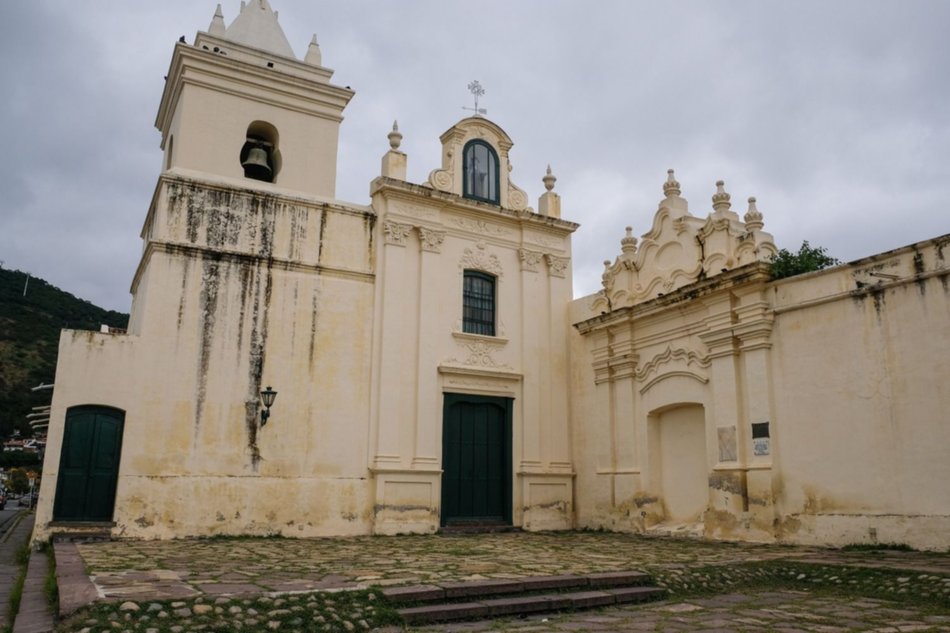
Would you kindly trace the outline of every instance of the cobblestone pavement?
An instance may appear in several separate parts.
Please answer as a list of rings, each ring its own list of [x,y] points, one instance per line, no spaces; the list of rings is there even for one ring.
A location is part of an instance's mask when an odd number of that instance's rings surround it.
[[[885,633],[950,631],[950,616],[883,600],[820,596],[801,591],[765,591],[746,593],[730,593],[708,598],[678,602],[670,601],[644,606],[615,607],[597,611],[548,616],[534,616],[522,619],[442,625],[409,629],[395,627],[380,630],[387,633],[400,631],[474,633],[497,631],[525,633],[544,632],[588,631],[594,633],[647,631],[668,632],[733,632],[832,633],[856,631]]]
[[[906,552],[871,553],[769,545],[719,543],[622,534],[580,532],[308,539],[259,538],[156,541],[118,541],[78,545],[80,554],[102,597],[120,600],[154,600],[181,599],[203,595],[251,595],[345,587],[358,587],[542,575],[572,574],[639,569],[646,571],[777,559],[802,560],[835,564],[886,566],[950,574],[950,554]]]
[[[843,631],[950,631],[950,553],[845,550],[710,542],[612,533],[564,532],[311,539],[245,538],[156,541],[119,541],[58,546],[68,546],[81,573],[83,562],[103,601],[75,613],[56,629],[62,633],[230,631],[261,633],[272,631],[365,631],[392,621],[370,592],[313,592],[317,590],[645,569],[657,584],[671,591],[671,599],[660,603],[498,621],[382,629],[391,633],[398,631],[768,631],[824,633]]]

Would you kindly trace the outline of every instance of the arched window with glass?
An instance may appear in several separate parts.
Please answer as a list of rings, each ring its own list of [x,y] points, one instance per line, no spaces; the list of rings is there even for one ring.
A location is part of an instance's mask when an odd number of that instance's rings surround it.
[[[464,184],[463,197],[499,204],[499,159],[494,149],[485,141],[477,139],[469,142],[465,145],[463,153]]]
[[[465,270],[463,288],[463,332],[489,336],[495,336],[495,317],[496,305],[495,285],[496,278],[489,274],[475,270]]]

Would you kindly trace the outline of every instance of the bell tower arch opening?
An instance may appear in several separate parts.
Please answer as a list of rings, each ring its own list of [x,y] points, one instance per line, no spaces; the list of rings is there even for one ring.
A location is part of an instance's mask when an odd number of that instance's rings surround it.
[[[275,182],[281,166],[281,157],[279,149],[279,135],[277,129],[272,125],[263,121],[254,121],[247,127],[246,140],[241,150],[239,158],[246,178],[273,183]]]

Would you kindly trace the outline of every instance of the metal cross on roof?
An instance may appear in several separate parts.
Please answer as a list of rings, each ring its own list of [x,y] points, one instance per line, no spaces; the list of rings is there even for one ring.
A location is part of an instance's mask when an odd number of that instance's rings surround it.
[[[474,80],[468,84],[468,90],[473,94],[474,100],[474,108],[463,107],[464,110],[474,111],[476,117],[477,116],[487,114],[487,109],[481,108],[478,107],[478,103],[479,97],[485,94],[485,90],[481,85],[478,80]]]

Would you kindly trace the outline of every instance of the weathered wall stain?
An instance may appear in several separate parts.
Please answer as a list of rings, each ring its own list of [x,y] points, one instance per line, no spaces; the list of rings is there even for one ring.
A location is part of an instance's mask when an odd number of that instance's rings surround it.
[[[925,271],[923,255],[920,251],[914,248],[913,264],[915,275],[915,282],[918,288],[919,293],[923,296],[926,294],[926,279],[922,277]]]
[[[194,433],[196,441],[204,409],[207,387],[207,380],[215,328],[216,319],[215,314],[217,307],[220,278],[220,262],[211,255],[203,255],[201,260],[202,266],[202,276],[199,302],[200,318],[199,327],[201,331],[198,354],[197,383]]]
[[[182,326],[186,302],[189,273],[191,264],[191,257],[183,257],[182,272],[181,297],[180,295],[177,316],[177,328],[180,332]]]
[[[368,266],[371,271],[375,272],[375,263],[374,234],[376,219],[375,215],[364,216],[364,220],[367,238]]]
[[[714,472],[709,475],[708,481],[710,489],[718,490],[738,495],[745,495],[745,486],[740,474],[732,472]]]
[[[294,208],[290,215],[291,226],[290,227],[290,237],[287,256],[291,261],[297,261],[301,258],[300,247],[305,242],[307,235],[307,221],[309,217],[309,210],[301,208]]]
[[[252,267],[249,265],[242,265],[239,270],[240,282],[240,302],[238,319],[237,354],[237,359],[240,360],[243,348],[245,319],[248,300],[252,292],[251,280],[252,278]]]
[[[276,210],[273,198],[268,196],[256,196],[252,202],[255,214],[260,220],[260,241],[258,245],[258,256],[264,259],[265,265],[257,264],[254,281],[255,293],[252,309],[248,354],[248,381],[245,402],[245,424],[247,435],[247,446],[252,469],[256,472],[262,459],[258,443],[259,394],[262,388],[262,378],[266,355],[266,345],[268,334],[268,320],[273,284],[273,241]]]
[[[195,420],[196,439],[205,409],[209,373],[214,370],[212,363],[218,312],[227,308],[220,303],[236,283],[237,317],[237,361],[247,364],[247,385],[245,399],[246,442],[252,470],[256,471],[261,460],[258,444],[259,396],[265,364],[268,329],[268,315],[273,287],[273,254],[276,217],[285,209],[274,196],[266,194],[215,190],[196,185],[176,183],[169,185],[170,205],[179,212],[184,206],[186,222],[185,238],[192,244],[209,247],[197,255],[202,267],[199,301],[199,324],[200,332]],[[297,210],[291,214],[294,235],[301,240],[306,234],[306,210]],[[179,327],[184,319],[186,294],[183,290],[179,313]],[[192,257],[183,252],[186,264],[183,283],[187,285],[187,263]],[[198,244],[203,236],[205,245]]]
[[[324,254],[324,241],[326,226],[328,211],[327,205],[322,205],[324,206],[320,209],[319,222],[318,246],[317,261],[318,265],[323,262]]]

